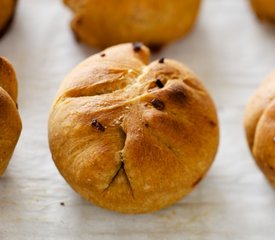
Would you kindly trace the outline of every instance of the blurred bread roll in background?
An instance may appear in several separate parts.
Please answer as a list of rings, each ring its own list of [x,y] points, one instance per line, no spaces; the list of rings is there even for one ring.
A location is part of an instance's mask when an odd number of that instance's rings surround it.
[[[2,176],[7,167],[12,155],[20,135],[22,127],[21,120],[17,108],[17,81],[15,72],[12,66],[6,58],[0,57],[0,176]]]
[[[0,37],[7,31],[12,21],[14,14],[16,6],[17,0],[0,0]]]
[[[245,114],[244,122],[248,143],[252,154],[255,159],[257,164],[262,171],[273,186],[275,187],[275,70],[261,85],[254,94],[251,98],[247,106]]]
[[[267,21],[271,22],[275,24],[275,1],[273,0],[250,0],[251,4],[253,8],[260,20]]]
[[[126,42],[130,42],[141,41],[153,49],[157,49],[168,43],[177,39],[185,35],[193,26],[197,16],[201,0],[171,0],[167,1],[151,0],[120,0],[122,1],[112,0],[105,1],[97,0],[64,0],[64,3],[70,7],[74,13],[74,17],[71,23],[71,26],[77,38],[82,42],[94,47],[104,48],[113,45]]]

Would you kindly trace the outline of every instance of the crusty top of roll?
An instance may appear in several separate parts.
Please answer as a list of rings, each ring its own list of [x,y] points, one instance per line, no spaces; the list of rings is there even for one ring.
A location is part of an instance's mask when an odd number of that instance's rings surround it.
[[[215,107],[209,95],[197,78],[188,68],[171,59],[160,59],[149,64],[150,52],[144,45],[134,44],[122,44],[108,49],[89,58],[75,68],[65,79],[60,88],[49,118],[49,140],[53,158],[60,172],[76,191],[86,198],[103,207],[118,211],[131,213],[154,211],[172,203],[188,193],[202,178],[214,159],[218,143],[218,122]]]
[[[11,64],[6,58],[2,57],[0,57],[0,87],[1,87],[8,93],[15,103],[17,102],[18,88],[17,83],[16,74]]]

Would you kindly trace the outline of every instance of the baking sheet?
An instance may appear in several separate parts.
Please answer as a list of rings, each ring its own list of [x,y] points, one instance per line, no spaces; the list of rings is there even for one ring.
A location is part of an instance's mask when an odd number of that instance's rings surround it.
[[[60,83],[69,70],[83,59],[97,51],[76,43],[68,26],[71,14],[59,0],[20,0],[17,15],[11,31],[0,42],[0,54],[8,57],[13,63],[17,71],[19,82],[19,105],[24,127],[21,137],[10,165],[5,175],[0,181],[0,239],[67,239],[212,239],[222,240],[227,239],[275,239],[275,192],[268,184],[253,162],[246,145],[242,123],[244,107],[249,97],[260,82],[275,66],[275,28],[257,23],[246,0],[204,0],[201,13],[197,25],[192,34],[155,54],[152,58],[168,57],[177,59],[188,65],[198,74],[213,96],[217,105],[221,127],[221,143],[216,160],[207,177],[189,196],[173,206],[153,214],[139,215],[124,215],[106,211],[88,203],[71,190],[57,171],[51,159],[47,141],[47,118],[50,107]]]

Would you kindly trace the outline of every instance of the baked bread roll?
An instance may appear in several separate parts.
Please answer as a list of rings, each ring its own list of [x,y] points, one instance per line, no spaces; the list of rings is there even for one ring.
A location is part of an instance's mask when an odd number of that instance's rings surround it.
[[[162,46],[183,36],[192,28],[197,16],[200,4],[200,0],[172,0],[168,1],[150,0],[125,0],[117,2],[116,0],[101,1],[95,0],[64,0],[64,3],[71,8],[75,15],[72,21],[71,26],[75,34],[77,39],[91,46],[102,48],[121,43],[128,42],[140,41],[147,45],[151,48],[156,50]]]
[[[17,82],[15,72],[11,64],[4,58],[0,56],[0,176],[2,176],[4,172],[7,167],[16,145],[21,132],[22,127],[20,117],[18,112],[16,103],[17,99]]]
[[[157,210],[176,202],[191,191],[205,175],[213,160],[217,149],[219,137],[219,130],[216,110],[210,96],[194,74],[186,67],[175,61],[167,59],[160,59],[149,64],[150,52],[146,46],[136,43],[117,45],[89,58],[76,67],[65,79],[60,88],[50,113],[49,122],[49,143],[53,158],[59,171],[74,190],[88,200],[104,208],[125,213],[143,213]]]
[[[274,0],[250,0],[253,8],[260,20],[268,21],[270,22],[275,23],[275,4]]]
[[[263,172],[272,185],[275,187],[275,120],[275,70],[263,83],[257,90],[250,100],[247,106],[245,114],[244,122],[248,143],[251,151],[255,159],[257,164]]]
[[[17,0],[0,0],[0,37],[6,32],[12,21],[14,14],[16,6],[16,4]]]

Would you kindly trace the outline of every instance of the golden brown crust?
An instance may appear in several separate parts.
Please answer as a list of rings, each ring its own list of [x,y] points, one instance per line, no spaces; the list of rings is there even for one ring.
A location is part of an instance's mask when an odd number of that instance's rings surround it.
[[[91,46],[102,48],[121,43],[128,42],[140,41],[154,48],[159,48],[164,45],[181,37],[190,31],[196,19],[200,5],[201,0],[179,0],[175,1],[143,0],[136,1],[130,0],[121,0],[118,8],[116,0],[103,1],[97,0],[64,0],[64,3],[70,7],[75,14],[71,26],[75,34],[77,39]]]
[[[65,79],[60,89],[49,118],[49,142],[53,158],[60,172],[72,187],[84,197],[102,207],[121,212],[134,213],[151,212],[172,204],[190,192],[206,173],[214,158],[218,144],[218,122],[215,107],[209,95],[193,73],[189,69],[173,60],[165,59],[163,64],[156,60],[148,65],[150,55],[149,51],[144,45],[134,51],[133,44],[123,44],[108,49],[89,58],[75,68]]]
[[[0,168],[0,176],[2,176],[8,164],[13,152],[16,145],[21,132],[22,127],[20,117],[16,106],[17,90],[17,82],[15,73],[13,68],[11,64],[4,58],[0,56],[0,110],[1,108],[0,115]]]
[[[244,124],[249,145],[251,151],[258,165],[274,187],[275,187],[275,153],[274,149],[275,145],[275,126],[274,122],[275,118],[274,112],[275,108],[275,70],[263,83],[257,90],[250,100],[247,106],[244,119]]]
[[[11,64],[6,58],[2,57],[0,57],[0,86],[8,93],[15,103],[17,103],[17,98],[18,92],[17,94],[18,88],[17,83],[16,74]]]
[[[253,10],[255,11],[257,15],[260,20],[267,21],[275,24],[275,7],[274,0],[250,0]]]
[[[1,37],[5,34],[12,22],[14,17],[17,1],[18,0],[0,0],[0,37]]]

